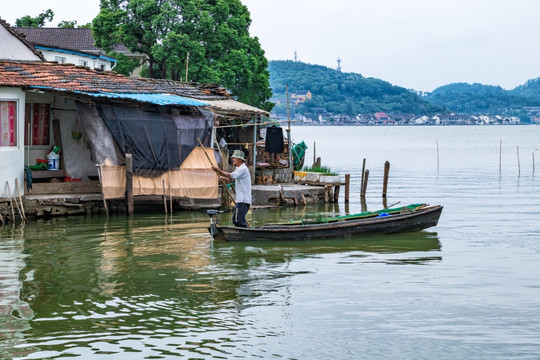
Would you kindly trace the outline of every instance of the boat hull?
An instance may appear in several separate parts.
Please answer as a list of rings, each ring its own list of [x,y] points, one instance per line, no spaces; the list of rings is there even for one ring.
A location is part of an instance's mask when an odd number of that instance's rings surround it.
[[[215,225],[209,229],[215,240],[222,241],[239,241],[262,240],[274,241],[281,240],[295,240],[337,237],[347,237],[362,234],[371,234],[378,233],[383,234],[418,231],[436,226],[440,217],[443,208],[440,204],[409,213],[381,217],[347,220],[320,224],[300,225],[280,225],[264,226],[252,228],[244,228]]]

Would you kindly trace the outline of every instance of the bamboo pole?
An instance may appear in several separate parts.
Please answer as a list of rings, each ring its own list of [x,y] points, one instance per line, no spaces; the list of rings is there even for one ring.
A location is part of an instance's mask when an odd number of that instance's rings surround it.
[[[213,164],[210,158],[206,152],[205,148],[200,139],[198,137],[197,139],[199,143],[199,144],[203,150],[204,153],[211,166],[213,166]],[[224,188],[227,192],[229,196],[229,197],[235,206],[236,206],[236,202],[229,190],[226,184],[222,180],[222,184]],[[249,222],[246,217],[246,222],[249,228],[251,226]],[[217,179],[218,177],[218,183],[220,180],[219,173],[218,175],[216,172]]]
[[[101,165],[96,165],[98,169],[98,174],[101,187],[102,196],[103,200],[104,208],[106,213],[107,219],[109,216],[108,208],[107,204],[104,191],[102,179],[102,172]]]
[[[199,144],[203,150],[204,153],[211,166],[215,166],[206,152],[204,145],[202,143],[198,137],[197,139],[199,143]],[[227,192],[229,196],[229,197],[235,206],[236,206],[236,202],[226,185],[224,182],[223,185]],[[218,179],[218,183],[220,181],[219,174],[215,173]]]
[[[189,64],[189,60],[190,54],[188,50],[186,58],[186,71],[185,82],[188,82],[188,76]]]
[[[290,127],[291,123],[290,117],[289,106],[289,100],[288,85],[286,82],[286,86],[287,106],[287,115],[288,127],[286,131],[287,131],[288,146],[288,150],[289,168],[291,169],[293,168],[292,159],[292,150],[291,135],[291,131]]]
[[[15,182],[16,188],[18,195],[20,203],[21,208],[22,210],[23,220],[25,220],[26,222],[27,218],[25,212],[24,206],[21,194],[20,188],[18,182],[18,178],[15,178]]]
[[[259,126],[267,125],[272,124],[276,124],[287,123],[290,121],[288,120],[280,121],[274,121],[258,122],[257,124],[253,123],[239,124],[227,125],[217,126],[213,127],[216,129],[231,128],[238,127]],[[294,122],[298,122],[301,120],[290,120],[292,124]]]
[[[169,198],[170,212],[172,215],[173,209],[173,201],[172,188],[172,184],[171,171],[170,168],[168,172],[169,184]]]
[[[9,181],[6,181],[7,186],[8,190],[8,194],[10,201],[12,211],[13,221],[14,223],[15,221],[15,215],[13,203],[13,197],[12,199],[10,188]],[[18,208],[18,204],[16,203],[17,208],[20,215],[22,218],[21,212],[20,214],[20,209]]]

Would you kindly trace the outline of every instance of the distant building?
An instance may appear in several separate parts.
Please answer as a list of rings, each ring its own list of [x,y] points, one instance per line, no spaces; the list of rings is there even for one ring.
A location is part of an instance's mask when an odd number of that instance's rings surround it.
[[[395,120],[391,119],[390,116],[383,112],[378,112],[374,114],[376,124],[385,125],[393,125],[395,124]]]
[[[60,63],[68,63],[106,71],[113,70],[117,60],[107,56],[105,51],[99,47],[95,46],[95,42],[90,28],[44,28],[22,27],[14,27],[13,29],[24,36],[27,41],[33,45],[41,52],[48,61],[54,61]],[[116,45],[113,51],[124,54],[128,58],[135,59],[141,64],[145,61],[146,55],[142,54],[132,53],[123,45]],[[132,76],[139,76],[141,67],[133,72]]]
[[[312,93],[308,90],[301,90],[303,91],[298,91],[290,95],[290,97],[296,106],[297,105],[311,99],[312,99]]]

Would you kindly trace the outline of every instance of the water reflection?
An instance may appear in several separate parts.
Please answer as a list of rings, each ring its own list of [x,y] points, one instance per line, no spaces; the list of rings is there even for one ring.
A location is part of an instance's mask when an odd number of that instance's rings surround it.
[[[275,302],[288,304],[294,291],[287,283],[314,272],[314,268],[297,268],[293,263],[307,259],[321,260],[328,256],[341,256],[334,266],[345,266],[349,263],[425,264],[437,260],[440,244],[436,233],[422,232],[417,233],[327,240],[296,241],[275,243],[254,242],[246,243],[213,243],[207,231],[208,219],[203,212],[166,217],[158,215],[138,216],[134,218],[69,218],[40,221],[26,227],[24,232],[3,242],[3,270],[2,287],[7,290],[1,301],[19,310],[3,316],[4,337],[0,342],[4,357],[34,358],[72,356],[94,357],[100,355],[134,352],[150,357],[153,353],[198,356],[213,354],[220,356],[243,355],[234,349],[241,343],[250,343],[249,328],[255,329],[260,337],[283,336],[278,323],[263,328],[244,317],[252,308]],[[283,219],[298,215],[299,208],[266,213],[270,218]],[[331,213],[337,209],[333,206],[322,209]],[[263,211],[254,216],[266,216]]]
[[[287,241],[273,242],[256,241],[243,243],[227,242],[215,242],[213,248],[215,257],[227,261],[242,261],[247,267],[254,257],[261,258],[270,263],[287,262],[294,258],[301,258],[336,253],[349,253],[353,256],[369,258],[376,254],[393,254],[408,253],[408,257],[403,259],[403,263],[421,264],[433,261],[441,260],[441,256],[433,256],[432,252],[441,250],[441,246],[436,232],[421,231],[412,233],[376,235],[366,235],[343,238]],[[388,263],[394,264],[400,262],[392,258]]]
[[[23,291],[23,283],[33,281],[33,272],[29,271],[25,272],[25,259],[27,256],[23,253],[24,245],[24,227],[18,227],[14,225],[11,229],[6,229],[3,236],[0,236],[0,345],[0,358],[13,358],[11,357],[22,355],[24,352],[10,350],[12,345],[17,344],[24,336],[24,332],[30,329],[30,322],[35,315],[32,310],[27,301],[21,300],[24,296]]]

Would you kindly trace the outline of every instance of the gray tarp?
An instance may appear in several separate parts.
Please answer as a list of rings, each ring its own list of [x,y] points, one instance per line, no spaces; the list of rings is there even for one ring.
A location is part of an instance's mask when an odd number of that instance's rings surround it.
[[[91,160],[95,163],[102,164],[106,157],[117,166],[125,163],[124,156],[115,144],[115,141],[112,136],[100,115],[96,106],[94,106],[77,101],[76,104],[80,123],[83,128],[83,133],[91,153]]]

